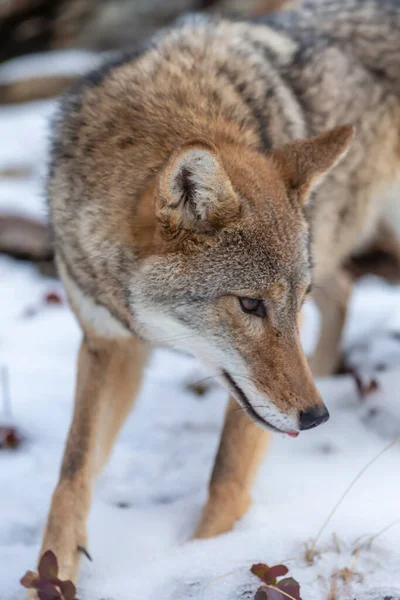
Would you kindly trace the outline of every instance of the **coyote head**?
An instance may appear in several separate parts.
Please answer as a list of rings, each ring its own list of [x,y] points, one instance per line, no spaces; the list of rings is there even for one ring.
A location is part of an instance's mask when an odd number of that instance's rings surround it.
[[[344,126],[310,139],[296,141],[280,149],[264,154],[234,145],[222,144],[218,148],[206,141],[195,140],[176,150],[158,175],[152,191],[155,215],[155,224],[151,239],[140,257],[133,304],[134,312],[147,335],[156,341],[162,341],[196,356],[212,369],[249,415],[262,426],[295,435],[302,429],[308,429],[326,421],[329,415],[316,388],[300,343],[298,325],[301,308],[312,286],[312,268],[309,227],[304,214],[304,205],[314,187],[345,153],[353,135],[352,127]]]

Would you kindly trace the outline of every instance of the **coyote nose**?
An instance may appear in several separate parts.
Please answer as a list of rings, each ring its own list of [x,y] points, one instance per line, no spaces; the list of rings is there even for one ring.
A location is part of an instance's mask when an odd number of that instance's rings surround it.
[[[325,406],[317,406],[307,411],[300,411],[300,430],[306,430],[314,428],[326,422],[329,418],[329,412]]]

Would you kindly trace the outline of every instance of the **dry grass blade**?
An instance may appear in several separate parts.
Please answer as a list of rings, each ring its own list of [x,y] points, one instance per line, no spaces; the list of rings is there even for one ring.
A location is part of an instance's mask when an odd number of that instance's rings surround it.
[[[394,440],[367,463],[346,489],[335,505],[322,525],[316,536],[312,542],[310,547],[306,550],[306,560],[311,563],[315,554],[316,545],[326,528],[338,509],[355,485],[368,469],[384,455],[388,451],[393,447],[400,442],[400,437]]]
[[[339,539],[337,534],[334,531],[333,536],[333,540],[337,554],[340,554],[341,552],[341,548]]]
[[[336,575],[332,575],[330,589],[329,587],[328,599],[326,600],[338,600],[337,579]]]
[[[400,519],[397,519],[397,520],[393,522],[380,531],[376,534],[372,536],[364,542],[360,544],[360,548],[365,547],[369,549],[371,548],[373,542],[379,537],[395,526],[399,524],[400,524]]]

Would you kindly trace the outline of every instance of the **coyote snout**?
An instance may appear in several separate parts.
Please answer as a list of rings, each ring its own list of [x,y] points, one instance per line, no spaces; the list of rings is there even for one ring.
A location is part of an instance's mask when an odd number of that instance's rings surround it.
[[[326,422],[329,418],[329,412],[325,406],[317,406],[307,411],[300,411],[300,430],[306,430],[314,428]]]
[[[301,431],[317,427],[328,420],[329,414],[315,385],[308,363],[301,346],[296,323],[292,326],[295,330],[292,335],[285,330],[277,337],[276,330],[267,323],[262,323],[262,332],[259,339],[253,339],[253,352],[246,352],[248,345],[244,331],[240,331],[237,337],[237,346],[240,361],[223,370],[224,382],[248,415],[263,428],[288,434],[294,437]],[[277,311],[271,302],[269,319],[275,324],[278,319]],[[283,322],[291,316],[286,314],[281,316]]]
[[[329,412],[322,400],[320,403],[313,405],[308,409],[295,411],[294,419],[295,425],[291,428],[285,430],[276,426],[262,415],[261,406],[254,408],[252,404],[247,398],[242,389],[225,370],[223,374],[233,394],[237,399],[243,408],[251,418],[263,427],[277,432],[284,433],[292,437],[297,437],[300,431],[309,430],[325,423],[329,418]]]

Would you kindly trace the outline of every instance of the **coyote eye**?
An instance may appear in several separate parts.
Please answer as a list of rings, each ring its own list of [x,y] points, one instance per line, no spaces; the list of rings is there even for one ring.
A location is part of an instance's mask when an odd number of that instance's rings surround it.
[[[251,314],[262,318],[266,316],[266,310],[264,302],[262,300],[250,298],[239,298],[239,302],[242,309],[244,313]]]

